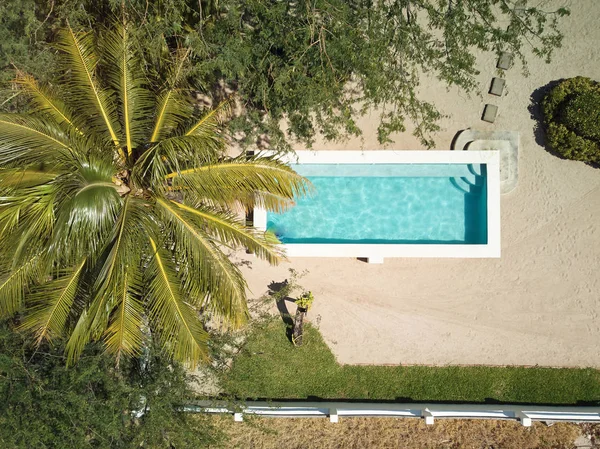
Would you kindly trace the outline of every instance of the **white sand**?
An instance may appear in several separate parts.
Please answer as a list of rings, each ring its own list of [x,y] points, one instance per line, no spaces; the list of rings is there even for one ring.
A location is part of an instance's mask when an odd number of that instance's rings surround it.
[[[423,85],[425,95],[452,117],[441,124],[446,129],[435,136],[438,149],[448,149],[456,132],[467,127],[519,131],[521,136],[519,183],[513,192],[502,197],[502,259],[386,259],[384,265],[370,265],[354,259],[299,258],[273,268],[253,258],[250,267],[242,267],[254,298],[264,293],[269,282],[285,280],[289,266],[310,272],[300,283],[315,293],[316,301],[309,318],[318,322],[323,336],[341,363],[362,364],[501,364],[600,367],[600,322],[598,318],[600,291],[600,172],[581,163],[561,160],[551,155],[536,143],[534,135],[535,122],[528,111],[531,92],[554,80],[580,75],[600,79],[600,2],[596,0],[554,1],[571,7],[572,15],[563,20],[564,44],[550,65],[530,57],[529,78],[523,77],[519,63],[506,73],[507,94],[499,99],[486,93],[495,69],[496,56],[490,54],[479,57],[483,97],[470,97],[432,81]],[[376,140],[376,120],[374,116],[363,119],[364,146],[359,139],[339,144],[316,144],[315,149],[382,149]],[[482,123],[480,117],[486,101],[499,106],[499,115],[494,125]],[[398,137],[393,149],[420,149],[418,142],[408,132]]]

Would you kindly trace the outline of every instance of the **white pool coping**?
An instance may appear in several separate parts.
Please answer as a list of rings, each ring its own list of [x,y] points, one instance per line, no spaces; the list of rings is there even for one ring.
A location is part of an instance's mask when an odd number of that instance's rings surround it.
[[[487,244],[328,244],[324,243],[310,244],[281,244],[288,257],[341,257],[366,258],[371,263],[382,263],[384,258],[397,257],[448,258],[499,258],[501,254],[500,233],[500,160],[498,151],[404,151],[382,150],[380,151],[300,151],[283,157],[285,162],[303,164],[466,164],[486,164],[487,176],[487,230],[488,240]],[[265,231],[267,224],[267,210],[260,208],[254,208],[254,228]]]

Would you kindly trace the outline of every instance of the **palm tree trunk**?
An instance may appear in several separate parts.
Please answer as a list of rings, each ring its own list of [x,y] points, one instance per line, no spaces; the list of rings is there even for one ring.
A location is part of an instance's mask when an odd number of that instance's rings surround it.
[[[298,306],[296,313],[293,328],[292,341],[295,346],[302,346],[304,317],[305,317],[307,309]]]

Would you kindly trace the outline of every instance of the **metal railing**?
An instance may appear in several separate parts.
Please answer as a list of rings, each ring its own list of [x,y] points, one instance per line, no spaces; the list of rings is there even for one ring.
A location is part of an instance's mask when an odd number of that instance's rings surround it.
[[[201,413],[232,414],[236,421],[243,421],[244,415],[255,415],[269,417],[315,417],[329,418],[331,422],[338,422],[340,417],[377,417],[422,418],[429,425],[434,424],[435,419],[451,418],[476,419],[498,419],[519,421],[524,426],[531,426],[533,421],[600,422],[600,407],[576,406],[539,406],[492,404],[440,404],[418,403],[360,403],[338,402],[281,402],[249,401],[232,404],[222,401],[201,401],[197,405],[184,407],[184,411]]]

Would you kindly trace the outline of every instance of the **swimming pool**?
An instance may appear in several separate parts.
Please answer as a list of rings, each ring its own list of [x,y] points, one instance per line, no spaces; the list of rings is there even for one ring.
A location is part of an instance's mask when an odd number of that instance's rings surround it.
[[[298,161],[291,161],[292,168],[312,182],[315,192],[310,196],[300,198],[295,206],[281,214],[269,213],[259,210],[255,211],[255,226],[275,232],[290,256],[334,257],[339,256],[366,257],[372,262],[381,262],[384,257],[499,257],[499,174],[498,153],[489,151],[372,151],[368,152],[324,151],[320,152],[297,152]]]

